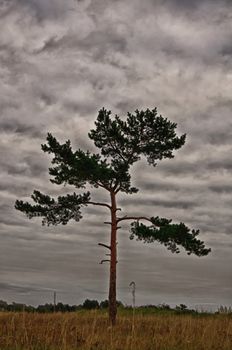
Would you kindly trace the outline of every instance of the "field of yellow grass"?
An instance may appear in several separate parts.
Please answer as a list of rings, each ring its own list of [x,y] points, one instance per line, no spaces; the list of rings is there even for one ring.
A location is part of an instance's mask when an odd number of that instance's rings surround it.
[[[201,350],[232,350],[232,317],[228,315],[185,315],[163,314],[139,314],[135,315],[134,320],[131,314],[119,314],[117,324],[114,328],[108,327],[108,321],[107,314],[99,311],[84,311],[86,312],[45,314],[31,313],[8,313],[4,312],[0,313],[0,350],[7,350],[84,350]]]

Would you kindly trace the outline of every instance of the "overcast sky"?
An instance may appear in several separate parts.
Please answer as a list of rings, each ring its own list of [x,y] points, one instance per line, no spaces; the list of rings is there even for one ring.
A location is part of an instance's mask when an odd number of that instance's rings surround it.
[[[51,301],[53,290],[57,290],[57,300],[69,303],[82,303],[85,298],[106,299],[108,294],[108,264],[100,265],[99,261],[104,258],[105,250],[96,244],[100,242],[109,243],[109,234],[103,222],[109,218],[107,209],[87,208],[84,212],[84,220],[61,227],[42,227],[39,219],[29,220],[13,208],[16,199],[28,200],[34,188],[52,195],[63,194],[63,188],[49,183],[48,169],[50,158],[40,150],[40,144],[44,143],[47,132],[51,132],[62,142],[70,138],[73,146],[94,150],[87,136],[88,129],[92,127],[98,111],[103,106],[122,116],[137,109],[157,107],[160,114],[178,123],[178,134],[187,133],[186,145],[177,152],[175,159],[162,161],[155,169],[139,162],[133,170],[133,182],[141,189],[137,195],[118,197],[123,213],[159,215],[201,230],[200,238],[213,250],[210,256],[201,258],[182,254],[174,255],[157,244],[147,245],[129,240],[129,227],[126,223],[119,232],[118,300],[131,304],[130,282],[135,280],[137,304],[182,303],[193,306],[214,308],[218,305],[231,305],[232,291],[231,255],[232,241],[231,215],[232,199],[232,36],[232,1],[180,0],[123,0],[49,0],[0,0],[0,230],[0,300],[37,304]],[[92,193],[94,199],[109,200],[101,191]]]

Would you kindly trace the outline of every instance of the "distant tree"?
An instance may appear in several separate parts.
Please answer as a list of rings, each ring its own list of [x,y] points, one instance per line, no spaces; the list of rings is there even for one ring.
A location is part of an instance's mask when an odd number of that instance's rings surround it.
[[[101,301],[99,305],[100,308],[103,309],[110,307],[109,306],[109,301],[107,300],[103,300],[105,301]]]
[[[56,304],[56,311],[61,312],[71,312],[76,311],[76,306],[72,306],[68,304],[64,304],[60,302]]]
[[[164,310],[171,310],[171,309],[170,305],[169,305],[165,303],[161,303],[163,304],[159,304],[158,307],[159,309]]]
[[[187,306],[184,304],[179,304],[181,305],[177,305],[176,308],[177,311],[186,311],[187,310]]]
[[[87,184],[94,188],[105,190],[109,195],[111,203],[93,202],[89,191],[79,194],[74,193],[61,196],[55,199],[37,190],[31,195],[35,205],[20,200],[16,201],[15,208],[25,213],[30,219],[34,217],[42,217],[42,223],[49,225],[67,224],[70,219],[78,221],[82,218],[81,208],[90,205],[102,206],[110,211],[111,218],[110,222],[111,232],[110,245],[98,243],[109,250],[109,258],[102,260],[101,263],[110,261],[109,304],[109,316],[111,324],[115,324],[117,311],[116,298],[116,274],[117,252],[117,232],[119,225],[125,221],[131,221],[131,240],[135,237],[139,240],[149,243],[156,241],[164,245],[173,253],[179,253],[179,246],[181,246],[190,254],[194,253],[198,256],[203,256],[208,254],[210,250],[205,248],[204,243],[196,238],[200,231],[190,230],[184,223],[172,224],[170,220],[156,216],[151,217],[146,215],[136,216],[118,216],[117,195],[119,193],[132,194],[138,192],[137,188],[131,186],[131,180],[130,169],[132,165],[143,157],[147,160],[148,164],[154,167],[164,158],[174,158],[173,151],[182,147],[185,142],[185,135],[177,136],[175,130],[178,125],[157,114],[157,109],[141,111],[136,110],[134,114],[128,113],[126,121],[117,116],[111,118],[111,112],[103,108],[99,112],[94,128],[89,132],[89,137],[100,150],[97,154],[79,150],[73,151],[69,140],[63,144],[59,143],[54,136],[48,133],[47,144],[42,144],[42,151],[53,154],[52,167],[48,170],[52,177],[51,182],[60,185],[72,185],[78,189],[85,189]],[[140,221],[147,221],[150,225],[145,225]]]
[[[86,299],[83,304],[82,307],[85,309],[98,309],[99,307],[99,302],[96,300],[92,300]]]
[[[108,308],[109,306],[109,300],[103,300],[105,301],[101,301],[99,305],[99,306],[101,309]],[[123,303],[120,301],[116,301],[117,308],[118,307],[124,307]]]
[[[47,303],[43,305],[39,305],[36,310],[36,311],[40,313],[44,313],[53,312],[54,311],[54,307],[53,304],[50,303],[50,304]]]
[[[13,302],[12,304],[8,305],[7,310],[10,311],[14,311],[18,312],[25,311],[25,304],[19,303],[17,303]]]
[[[8,305],[7,302],[6,302],[2,300],[0,300],[0,311],[4,311],[7,310]]]

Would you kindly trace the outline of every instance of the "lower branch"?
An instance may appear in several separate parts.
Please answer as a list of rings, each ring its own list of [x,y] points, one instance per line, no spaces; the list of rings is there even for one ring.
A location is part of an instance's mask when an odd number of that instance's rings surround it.
[[[105,259],[101,260],[102,261],[98,264],[103,264],[105,262],[110,262],[110,260],[108,259]]]
[[[105,203],[98,202],[94,202],[91,201],[87,202],[86,203],[86,204],[90,204],[98,206],[102,206],[106,207],[111,210],[111,206]]]
[[[122,221],[129,220],[135,220],[139,221],[140,220],[144,220],[148,221],[152,223],[152,220],[150,218],[142,216],[139,217],[135,216],[125,216],[121,218],[119,218],[117,219],[117,223]]]
[[[99,246],[102,246],[109,249],[110,250],[111,250],[111,246],[101,243],[98,243]]]

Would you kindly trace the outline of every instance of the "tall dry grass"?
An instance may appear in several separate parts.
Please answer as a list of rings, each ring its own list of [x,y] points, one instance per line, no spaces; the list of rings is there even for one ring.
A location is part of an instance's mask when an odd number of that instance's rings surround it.
[[[107,315],[97,311],[64,314],[58,313],[54,314],[0,313],[0,350],[7,350],[84,350],[232,350],[232,318],[228,315],[195,316],[191,315],[155,315],[135,315],[134,324],[134,328],[132,322],[133,318],[132,315],[119,315],[117,325],[113,329],[108,326],[108,320]]]

